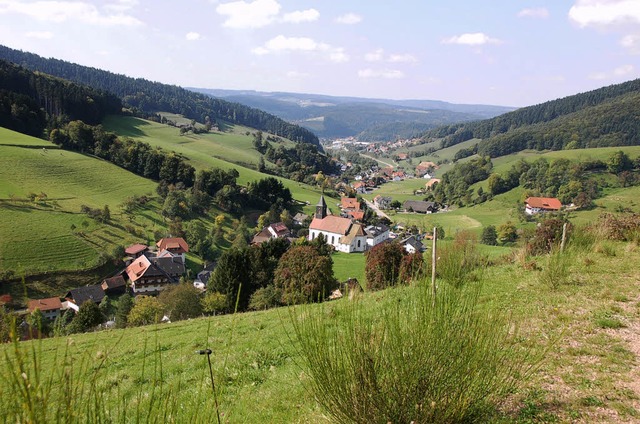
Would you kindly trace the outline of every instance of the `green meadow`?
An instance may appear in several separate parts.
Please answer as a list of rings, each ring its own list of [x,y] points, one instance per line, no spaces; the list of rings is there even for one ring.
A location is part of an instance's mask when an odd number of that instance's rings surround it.
[[[302,363],[291,320],[320,315],[328,323],[346,318],[353,301],[343,299],[325,304],[214,317],[130,329],[112,330],[20,343],[17,352],[11,344],[0,345],[0,362],[11,361],[12,366],[0,366],[0,406],[6,413],[28,407],[28,402],[19,403],[20,396],[11,385],[13,372],[35,391],[49,381],[54,394],[42,398],[50,402],[75,386],[78,396],[69,401],[78,415],[96,413],[95,408],[104,408],[114,422],[130,421],[147,422],[150,415],[166,422],[215,422],[215,409],[206,357],[195,354],[197,349],[210,348],[219,408],[223,422],[262,422],[307,423],[328,422],[327,416],[308,390],[310,378]],[[514,341],[519,349],[546,347],[543,363],[502,402],[492,422],[506,423],[569,422],[633,423],[640,415],[640,390],[636,384],[640,370],[635,332],[640,324],[640,272],[636,265],[640,259],[638,244],[606,241],[589,246],[579,245],[568,250],[564,276],[554,287],[544,283],[550,259],[546,256],[510,261],[485,269],[479,276],[482,285],[481,306],[510,317],[519,335]],[[362,294],[359,308],[375,316],[385,299],[419,295],[415,286]],[[16,355],[22,355],[23,368],[15,367]],[[40,413],[47,406],[37,403]],[[31,365],[35,356],[38,370]]]
[[[136,118],[128,117],[110,116],[102,123],[107,130],[112,131],[121,136],[125,136],[171,151],[184,155],[196,169],[207,169],[213,167],[217,167],[225,169],[236,168],[239,173],[238,184],[244,184],[261,179],[267,176],[256,170],[260,155],[253,147],[253,135],[246,136],[246,131],[253,131],[249,128],[238,126],[230,126],[223,132],[214,132],[210,134],[195,134],[180,135],[178,128]],[[290,190],[294,198],[303,203],[308,202],[311,206],[303,208],[306,213],[310,213],[320,197],[321,191],[314,187],[283,178],[277,177]],[[285,141],[286,145],[291,146],[291,141]]]

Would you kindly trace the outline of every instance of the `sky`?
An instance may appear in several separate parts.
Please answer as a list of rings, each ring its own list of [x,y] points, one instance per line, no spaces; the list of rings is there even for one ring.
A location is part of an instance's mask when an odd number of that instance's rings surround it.
[[[373,0],[180,0],[0,0],[0,45],[132,76],[189,87],[307,93],[374,98],[442,100],[455,103],[527,106],[640,77],[640,0]]]

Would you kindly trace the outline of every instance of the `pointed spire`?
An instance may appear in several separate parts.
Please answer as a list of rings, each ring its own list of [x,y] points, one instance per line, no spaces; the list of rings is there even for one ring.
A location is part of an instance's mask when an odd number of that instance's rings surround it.
[[[316,209],[315,218],[322,219],[324,219],[327,215],[327,205],[324,199],[324,195],[321,195],[320,199],[317,205],[316,204]]]

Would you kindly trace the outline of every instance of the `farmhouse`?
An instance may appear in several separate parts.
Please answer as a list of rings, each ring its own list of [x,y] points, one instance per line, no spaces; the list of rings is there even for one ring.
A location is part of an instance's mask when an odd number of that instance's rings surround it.
[[[434,186],[442,181],[441,180],[441,179],[436,178],[432,178],[426,183],[425,182],[425,187],[428,191],[429,190],[436,188]]]
[[[426,213],[432,213],[437,212],[438,209],[436,204],[434,202],[418,201],[408,200],[403,203],[403,207],[405,211],[409,212]]]
[[[414,236],[412,235],[404,239],[399,242],[403,247],[407,253],[412,254],[418,252],[424,252],[426,249],[422,243]]]
[[[271,239],[278,238],[285,238],[291,235],[290,231],[286,225],[281,222],[271,224],[264,228],[258,233],[254,236],[251,242],[252,245],[259,245]]]
[[[141,256],[128,266],[125,271],[131,283],[131,287],[134,295],[144,294],[149,295],[155,295],[169,286],[178,283],[180,278],[185,272],[184,262],[180,256],[172,257],[153,257]]]
[[[367,236],[367,244],[369,248],[381,243],[389,239],[390,229],[386,226],[381,224],[381,225],[374,226],[372,225],[365,228],[365,232]]]
[[[106,296],[101,284],[96,285],[85,286],[72,289],[65,295],[65,298],[68,302],[68,306],[76,311],[83,304],[90,301],[99,304],[103,299]]]
[[[164,238],[159,240],[156,244],[158,251],[166,250],[174,254],[181,256],[184,264],[185,258],[185,253],[189,252],[189,246],[183,238],[179,237],[175,237],[173,238]]]
[[[103,290],[107,296],[118,296],[124,294],[126,291],[126,283],[122,275],[116,275],[116,276],[103,280],[101,286]]]
[[[543,212],[556,212],[561,209],[562,205],[559,199],[555,198],[533,197],[528,197],[525,201],[525,211],[528,215],[532,215]]]
[[[380,209],[389,209],[392,201],[392,197],[380,196],[382,195],[378,195],[374,197],[373,201],[374,205]]]
[[[316,212],[309,228],[309,240],[313,240],[321,234],[323,235],[327,243],[331,245],[337,250],[347,253],[356,252],[362,252],[366,250],[366,235],[363,230],[362,225],[353,223],[351,219],[327,214],[327,205],[322,195],[316,207]]]
[[[303,226],[306,220],[309,218],[308,215],[304,214],[305,213],[298,212],[293,218],[293,223],[298,226]]]
[[[129,257],[136,258],[142,255],[148,250],[148,246],[143,244],[134,244],[125,248],[125,255]]]
[[[62,307],[62,301],[57,297],[50,298],[33,300],[29,300],[28,305],[28,311],[31,313],[37,309],[41,311],[44,317],[45,318],[52,321],[56,319],[60,315]]]

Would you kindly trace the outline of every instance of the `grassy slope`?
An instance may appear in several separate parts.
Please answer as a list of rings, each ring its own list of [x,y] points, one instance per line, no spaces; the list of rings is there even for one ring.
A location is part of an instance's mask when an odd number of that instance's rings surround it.
[[[640,375],[637,357],[640,352],[637,336],[640,325],[640,272],[636,265],[640,259],[640,249],[637,245],[618,243],[605,250],[594,249],[580,254],[572,253],[568,283],[555,291],[539,282],[540,272],[512,264],[486,269],[483,278],[483,304],[510,314],[520,322],[521,337],[517,340],[523,347],[545,343],[549,338],[557,340],[550,350],[543,365],[523,389],[513,395],[505,408],[507,415],[503,422],[630,422],[638,418],[640,388],[636,383]],[[171,396],[187,414],[211,413],[207,364],[204,358],[194,354],[194,350],[209,346],[213,349],[212,359],[217,385],[221,391],[221,411],[230,422],[324,422],[323,415],[306,390],[308,378],[298,365],[299,358],[290,338],[292,333],[289,314],[324,313],[328,319],[341,319],[336,302],[294,310],[280,309],[262,312],[199,319],[163,325],[70,336],[70,351],[74,358],[85,358],[89,365],[101,357],[107,358],[97,380],[99,390],[128,399],[126,404],[135,407],[135,397],[151,392],[154,382],[153,371],[161,357],[162,379],[168,386],[182,385]],[[53,367],[52,352],[67,345],[67,338],[43,340],[40,346],[45,373]],[[385,291],[363,295],[363,306],[374,312]],[[619,321],[625,327],[618,329],[602,328],[602,316]],[[95,372],[93,368],[76,367],[78,380]],[[537,258],[538,267],[545,268],[545,258]],[[7,380],[0,378],[0,392],[3,387]],[[10,347],[0,345],[0,354]],[[144,376],[142,367],[143,357],[146,363]],[[6,367],[0,367],[1,372],[12,371]]]
[[[239,172],[238,183],[243,184],[264,178],[264,174],[246,166],[255,166],[258,162],[260,154],[252,148],[252,136],[246,136],[245,132],[251,129],[235,126],[231,128],[231,132],[180,136],[177,128],[136,118],[111,116],[107,118],[104,123],[105,128],[120,135],[130,137],[170,151],[174,151],[185,155],[196,169],[205,169],[213,167],[219,167],[225,169],[236,168]],[[319,199],[320,191],[308,185],[277,177],[291,190],[294,199],[315,205]],[[311,212],[313,208],[304,208],[307,213]]]

